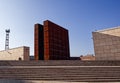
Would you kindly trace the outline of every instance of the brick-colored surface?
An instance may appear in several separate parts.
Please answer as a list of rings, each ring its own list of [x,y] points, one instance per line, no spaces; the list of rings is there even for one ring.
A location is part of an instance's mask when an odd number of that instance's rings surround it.
[[[35,27],[35,58],[36,60],[40,60],[42,59],[38,57],[44,56],[44,60],[65,60],[70,58],[69,47],[69,41],[68,30],[48,20],[47,20],[45,21],[44,22],[43,27],[39,24],[36,24]],[[41,43],[44,42],[43,45],[40,45],[40,43]],[[42,30],[40,29],[42,27]],[[41,30],[40,32],[39,29]]]
[[[44,44],[44,40],[43,36],[44,38],[43,33],[43,26],[39,24],[35,24],[35,26],[33,27],[35,27],[34,40],[34,50],[35,54],[34,52],[35,56],[35,60],[43,60],[44,58],[44,47],[43,49]]]
[[[69,59],[69,55],[70,57],[69,52],[69,43],[68,34],[68,30],[67,30],[62,27],[47,20],[48,21],[44,21],[44,48],[45,46],[44,55],[45,53],[44,58],[46,60],[50,60],[48,59],[53,60],[59,59],[57,60],[61,59],[59,60],[64,59]]]
[[[116,28],[109,29],[100,31],[93,32],[93,39],[94,43],[95,57],[96,60],[120,60],[120,27],[116,27]]]

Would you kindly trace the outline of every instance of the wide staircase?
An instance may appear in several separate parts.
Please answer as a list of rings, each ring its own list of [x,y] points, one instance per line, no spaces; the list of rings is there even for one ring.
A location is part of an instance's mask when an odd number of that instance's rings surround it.
[[[23,80],[30,80],[47,81],[53,81],[76,82],[120,82],[120,61],[86,61],[74,60],[76,61],[70,60],[52,60],[54,61],[51,60],[47,61],[0,61],[0,79],[4,79]]]

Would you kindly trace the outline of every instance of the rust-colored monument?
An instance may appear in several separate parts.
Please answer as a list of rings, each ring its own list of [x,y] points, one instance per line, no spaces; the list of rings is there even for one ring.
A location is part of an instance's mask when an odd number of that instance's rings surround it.
[[[35,44],[35,60],[66,60],[70,59],[69,44],[68,30],[48,20],[46,20],[43,25],[37,24],[35,24],[35,42],[34,40]]]

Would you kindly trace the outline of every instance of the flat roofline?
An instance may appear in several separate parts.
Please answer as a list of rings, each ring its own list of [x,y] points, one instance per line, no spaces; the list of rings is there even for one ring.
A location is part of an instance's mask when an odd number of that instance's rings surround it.
[[[47,21],[52,23],[68,31],[69,30],[61,26],[60,25],[53,22],[49,20],[45,20],[44,22],[48,22]]]
[[[11,48],[7,50],[0,50],[0,52],[5,51],[13,50],[14,49],[26,47],[24,48],[31,48],[27,46],[21,46],[19,47]]]
[[[43,27],[43,25],[39,23],[35,23],[37,24],[34,24],[34,28],[36,25],[39,25]]]
[[[120,28],[120,26],[116,26],[118,27],[107,28],[102,30],[93,31],[96,32],[102,32],[112,30]]]

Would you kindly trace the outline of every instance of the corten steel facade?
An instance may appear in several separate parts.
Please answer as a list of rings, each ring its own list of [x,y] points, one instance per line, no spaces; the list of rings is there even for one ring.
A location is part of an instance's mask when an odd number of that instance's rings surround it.
[[[44,24],[43,26],[39,24],[37,24],[35,26],[35,59],[38,60],[66,60],[70,59],[69,44],[68,30],[48,20],[47,20],[43,22],[45,23]],[[41,44],[41,45],[38,44],[42,43]],[[38,30],[40,29],[41,31]],[[38,26],[39,25],[39,28]]]
[[[95,51],[95,59],[98,60],[120,60],[120,27],[117,27],[109,29],[93,32],[94,49]]]
[[[35,45],[34,44],[35,49],[34,47],[35,51],[34,50],[35,54],[34,52],[35,56],[35,60],[44,60],[44,38],[43,29],[43,25],[37,24],[35,24],[34,28],[35,26],[35,28],[34,32],[35,30],[34,37],[35,35],[34,39],[35,37],[34,41]]]

